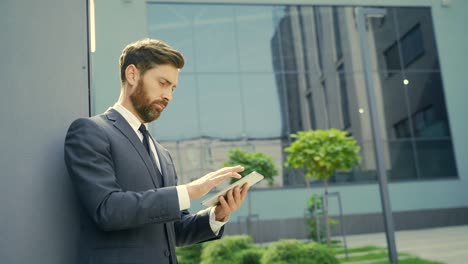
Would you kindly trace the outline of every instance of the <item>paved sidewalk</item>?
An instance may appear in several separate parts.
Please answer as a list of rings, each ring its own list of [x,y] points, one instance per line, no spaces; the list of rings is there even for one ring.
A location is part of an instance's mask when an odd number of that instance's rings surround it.
[[[397,252],[403,252],[429,260],[436,260],[448,264],[468,264],[468,226],[453,226],[449,227],[416,230],[408,231],[399,231],[395,232]],[[385,233],[374,233],[376,234],[354,235],[347,236],[348,247],[351,248],[374,245],[381,247],[387,247],[386,242]]]

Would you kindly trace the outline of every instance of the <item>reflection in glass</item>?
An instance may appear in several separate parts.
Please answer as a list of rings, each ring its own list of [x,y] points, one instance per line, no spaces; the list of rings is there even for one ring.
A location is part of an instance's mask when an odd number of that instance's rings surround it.
[[[397,30],[400,41],[401,50],[402,66],[406,71],[440,71],[437,48],[432,20],[431,9],[429,8],[412,7],[399,8],[395,8],[394,16],[398,23],[396,30]]]
[[[411,117],[412,121],[412,126],[414,133],[414,137],[421,138],[433,138],[450,137],[450,132],[444,94],[442,81],[440,73],[408,73],[406,78],[409,80],[409,85],[404,87],[407,91]]]
[[[181,73],[180,84],[172,105],[156,125],[156,134],[181,158],[184,172],[204,172],[221,165],[229,148],[237,146],[250,150],[262,151],[273,156],[283,178],[277,185],[303,185],[304,181],[302,172],[297,170],[282,170],[285,154],[281,150],[291,142],[290,134],[302,130],[336,128],[345,130],[356,139],[361,147],[363,161],[349,173],[337,172],[330,181],[337,183],[372,182],[376,181],[376,165],[358,33],[355,26],[354,8],[337,6],[286,5],[170,4],[148,3],[148,30],[150,37],[164,39],[184,53],[188,63]],[[451,177],[456,177],[457,173],[444,97],[444,89],[440,72],[430,9],[426,8],[386,8],[386,16],[369,20],[368,35],[370,60],[375,85],[377,113],[381,128],[386,167],[390,181]]]
[[[350,112],[349,105],[349,101],[347,89],[347,85],[346,76],[344,73],[344,64],[341,64],[338,68],[339,90],[340,93],[341,111],[343,125],[343,129],[348,129],[351,125]]]
[[[422,178],[429,178],[452,177],[457,175],[455,160],[451,138],[450,128],[447,114],[442,81],[440,73],[408,73],[407,77],[410,82],[408,86],[405,86],[407,90],[411,120],[410,124],[413,131],[417,156],[419,164],[422,164],[420,174]]]
[[[343,8],[336,7],[332,7],[332,9],[334,32],[335,46],[336,60],[338,61],[342,58],[343,54],[343,50],[342,45],[343,45],[341,35],[341,31],[342,23],[340,23],[340,18],[339,13],[342,9]]]

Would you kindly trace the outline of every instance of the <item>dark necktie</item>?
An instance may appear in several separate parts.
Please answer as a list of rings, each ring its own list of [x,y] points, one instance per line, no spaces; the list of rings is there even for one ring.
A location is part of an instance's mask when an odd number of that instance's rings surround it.
[[[143,140],[142,142],[149,155],[152,162],[155,170],[163,185],[164,187],[164,179],[156,164],[155,158],[153,154],[149,145],[149,132],[144,124],[143,124],[139,127],[139,131],[143,134]]]
[[[151,151],[149,144],[149,133],[144,124],[141,124],[140,128],[139,126],[139,131],[142,133],[143,137],[143,144],[149,155],[152,156],[150,151]]]

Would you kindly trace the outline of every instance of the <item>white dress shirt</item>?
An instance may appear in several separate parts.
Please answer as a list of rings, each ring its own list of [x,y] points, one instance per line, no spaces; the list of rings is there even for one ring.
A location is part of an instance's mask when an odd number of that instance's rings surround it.
[[[143,141],[143,134],[139,130],[141,123],[137,117],[122,105],[117,102],[112,108],[116,110],[120,114],[124,117],[124,118],[129,124],[135,132],[141,141]],[[185,185],[176,186],[177,191],[180,210],[190,209],[190,200],[189,195],[187,189]],[[203,213],[207,210],[210,210],[210,226],[213,232],[217,235],[222,226],[227,222],[215,221],[214,206],[206,209],[197,213]],[[152,152],[155,158],[156,164],[158,169],[162,176],[160,161],[156,149],[152,140],[149,140],[149,145]],[[148,128],[148,124],[144,124],[147,128]]]

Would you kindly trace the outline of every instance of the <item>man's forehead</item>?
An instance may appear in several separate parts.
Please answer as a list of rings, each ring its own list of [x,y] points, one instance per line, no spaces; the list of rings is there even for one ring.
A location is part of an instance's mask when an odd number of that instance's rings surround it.
[[[179,69],[171,65],[161,65],[154,67],[148,71],[155,75],[159,77],[163,78],[170,82],[177,81],[178,76],[179,72]]]

